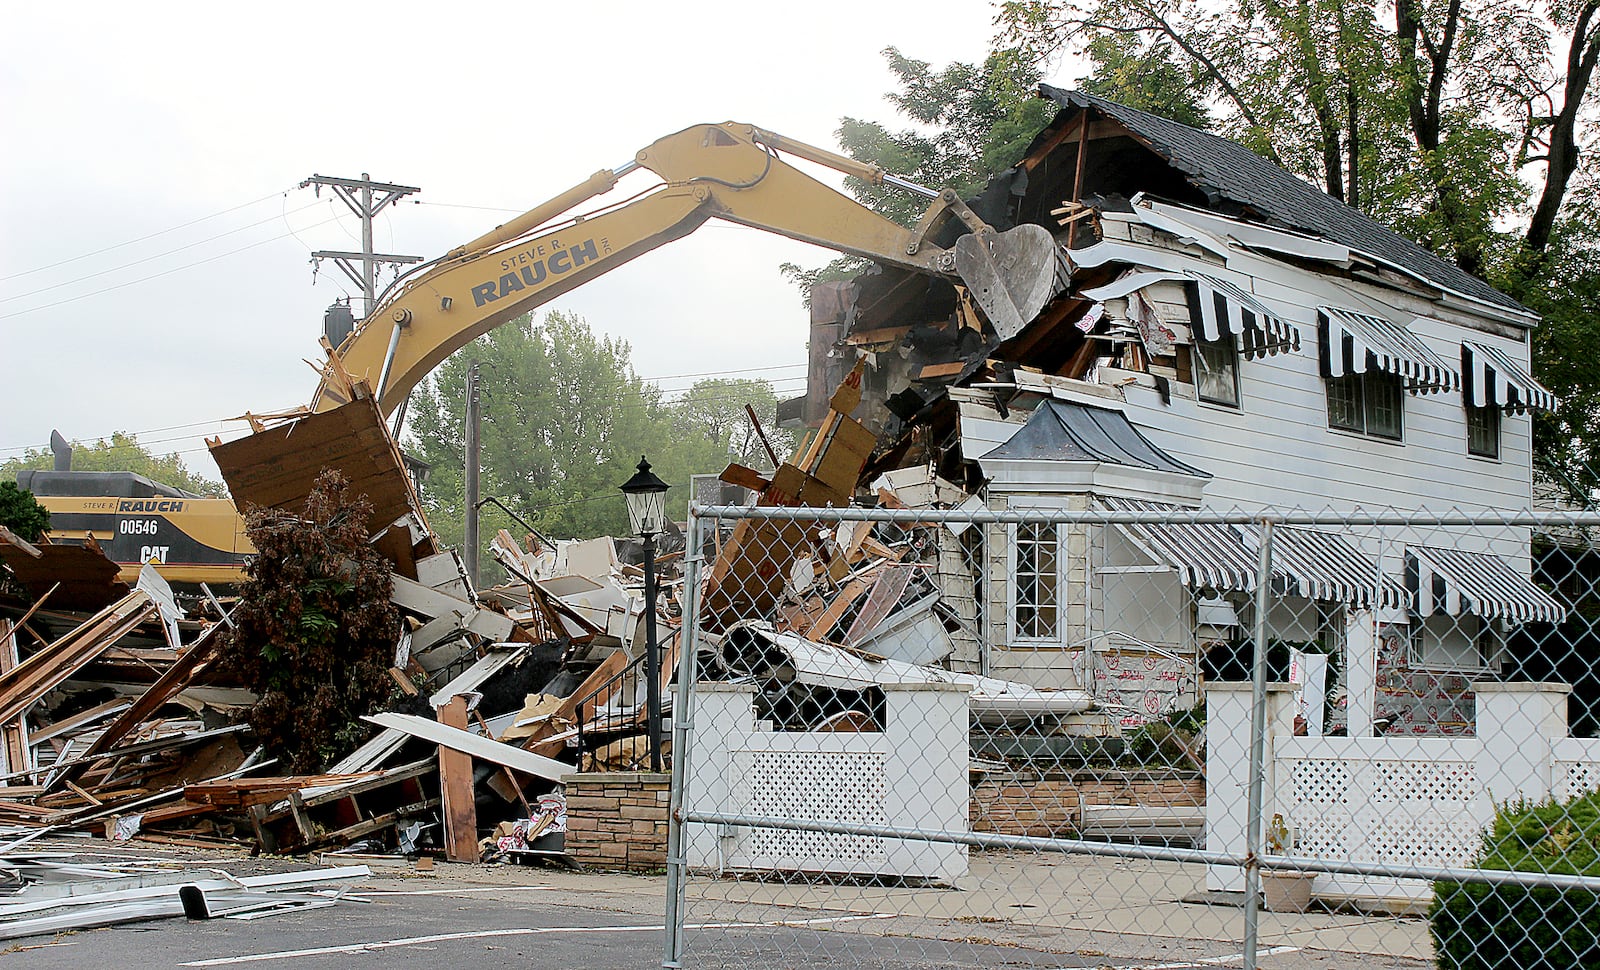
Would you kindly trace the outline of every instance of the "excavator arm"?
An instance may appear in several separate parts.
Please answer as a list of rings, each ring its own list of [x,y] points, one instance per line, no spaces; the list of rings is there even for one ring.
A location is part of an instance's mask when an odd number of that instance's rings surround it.
[[[712,217],[765,230],[884,263],[967,283],[975,301],[999,331],[1019,329],[1054,294],[1058,251],[1047,229],[1026,225],[999,235],[975,216],[951,189],[935,192],[898,179],[877,168],[743,124],[694,126],[656,141],[625,166],[596,173],[591,179],[406,276],[336,351],[343,373],[373,384],[382,413],[390,414],[425,375],[470,340],[667,242],[686,236]],[[786,153],[874,182],[894,184],[931,198],[917,228],[902,227],[787,163]],[[609,191],[634,167],[659,174],[664,183],[619,205],[587,215],[569,215],[574,208]],[[952,216],[972,230],[947,251],[927,241],[933,230]],[[326,410],[344,403],[339,381],[323,381],[313,401],[313,410]]]

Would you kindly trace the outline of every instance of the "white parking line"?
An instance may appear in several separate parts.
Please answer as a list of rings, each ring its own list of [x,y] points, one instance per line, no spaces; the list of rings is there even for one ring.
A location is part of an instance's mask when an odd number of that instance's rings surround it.
[[[462,893],[546,893],[555,889],[554,885],[490,885],[490,887],[460,888],[453,890],[368,890],[358,893],[346,893],[346,898],[353,896],[458,896]]]
[[[1219,957],[1201,958],[1186,961],[1155,964],[1141,964],[1116,967],[1115,970],[1199,970],[1203,968],[1221,966],[1243,962],[1245,954],[1239,953]],[[1258,951],[1258,957],[1298,952],[1300,947],[1280,946]]]
[[[555,927],[530,927],[461,932],[322,947],[243,955],[182,963],[183,967],[212,967],[315,956],[382,951],[395,948],[459,940],[522,936],[587,933],[601,934],[608,933],[664,932],[663,925],[635,925]],[[893,914],[866,914],[849,916],[757,922],[685,924],[685,929],[734,929],[801,926],[891,918]]]

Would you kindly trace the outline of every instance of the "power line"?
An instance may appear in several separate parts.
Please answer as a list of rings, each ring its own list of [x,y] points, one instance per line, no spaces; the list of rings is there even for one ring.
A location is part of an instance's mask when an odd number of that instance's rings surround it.
[[[217,234],[182,246],[93,273],[11,296],[0,297],[0,302],[7,302],[68,286],[113,273],[181,252],[275,221],[284,216],[316,207],[318,203],[314,202],[294,210]]]
[[[27,270],[1,277],[0,282],[28,275],[80,260],[85,259],[177,231],[263,202],[293,190],[292,186],[283,190],[273,192],[259,198],[162,230],[86,253]]]
[[[0,320],[7,319],[61,306],[153,280],[215,261],[290,237],[293,233],[286,233],[255,242],[224,253],[209,257],[133,280],[109,286],[58,301],[0,315]],[[307,228],[313,228],[336,220],[330,219]]]

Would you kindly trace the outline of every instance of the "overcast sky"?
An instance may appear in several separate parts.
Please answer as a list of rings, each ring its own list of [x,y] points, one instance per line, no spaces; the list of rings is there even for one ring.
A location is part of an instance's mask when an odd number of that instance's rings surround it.
[[[983,0],[908,3],[815,1],[803,4],[516,3],[26,4],[7,8],[8,54],[0,63],[0,375],[0,461],[47,442],[51,428],[84,440],[128,430],[159,452],[178,450],[197,473],[217,477],[198,436],[240,427],[221,418],[306,404],[316,380],[302,359],[315,356],[323,309],[355,288],[329,263],[312,280],[312,250],[359,250],[358,220],[338,201],[295,186],[311,174],[373,178],[422,188],[376,222],[376,250],[432,258],[689,124],[737,119],[831,148],[842,115],[900,123],[882,96],[893,84],[880,51],[888,45],[935,64],[982,59],[992,35],[992,6]],[[631,342],[636,370],[671,391],[717,371],[769,378],[783,398],[802,389],[807,317],[778,263],[821,264],[832,253],[714,221],[686,240],[670,244],[548,305],[581,313],[594,329]]]

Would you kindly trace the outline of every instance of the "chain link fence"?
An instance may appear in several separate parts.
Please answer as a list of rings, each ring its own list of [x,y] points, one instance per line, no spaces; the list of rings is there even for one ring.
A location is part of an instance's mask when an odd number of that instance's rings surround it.
[[[1600,516],[1192,511],[1142,501],[1072,495],[1045,509],[817,509],[693,507],[690,521],[685,629],[671,714],[673,777],[665,965],[700,968],[772,966],[975,967],[1559,967],[1600,966],[1600,544]]]

